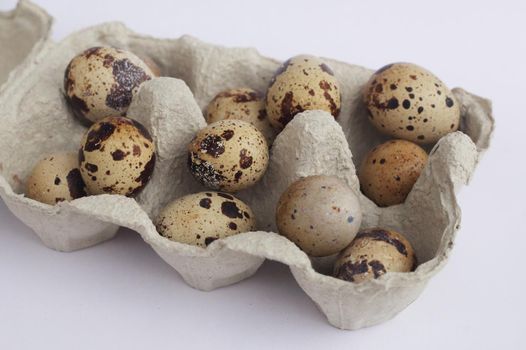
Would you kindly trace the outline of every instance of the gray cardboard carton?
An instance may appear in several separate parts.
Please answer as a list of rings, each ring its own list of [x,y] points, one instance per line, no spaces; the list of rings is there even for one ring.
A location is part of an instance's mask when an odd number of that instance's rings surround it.
[[[279,261],[289,266],[295,279],[333,325],[343,329],[357,329],[383,322],[393,317],[418,297],[427,283],[447,262],[460,224],[460,209],[455,198],[459,188],[469,181],[482,153],[488,148],[494,124],[489,101],[457,88],[452,90],[461,106],[462,130],[443,137],[430,151],[429,162],[405,203],[381,209],[360,193],[356,167],[369,149],[385,140],[369,123],[359,93],[373,71],[362,67],[327,59],[342,87],[342,111],[337,121],[322,110],[301,113],[278,135],[272,147],[268,171],[257,185],[238,194],[256,212],[259,231],[246,233],[214,242],[205,249],[170,241],[158,235],[152,220],[163,206],[174,198],[202,190],[186,169],[186,146],[197,130],[206,125],[202,111],[215,94],[226,88],[249,87],[264,91],[280,62],[261,56],[255,49],[229,48],[207,44],[188,36],[175,39],[158,39],[133,33],[120,23],[109,23],[79,31],[58,43],[48,40],[44,24],[43,38],[25,61],[12,72],[0,95],[0,195],[12,212],[36,232],[46,246],[56,250],[69,251],[85,248],[112,238],[120,225],[134,230],[195,289],[209,290],[235,283],[254,274],[265,259]],[[24,182],[33,166],[41,157],[52,152],[77,151],[81,137],[86,130],[69,112],[63,94],[64,71],[70,59],[86,48],[104,45],[116,46],[149,57],[157,63],[165,77],[156,78],[142,85],[128,112],[128,116],[138,120],[151,131],[158,150],[158,161],[151,181],[137,200],[115,195],[91,196],[51,206],[24,197]],[[415,248],[420,264],[414,273],[388,273],[378,279],[359,284],[338,280],[324,273],[330,272],[334,257],[312,260],[287,239],[275,233],[274,210],[279,196],[289,184],[301,177],[316,174],[334,175],[346,181],[359,195],[364,214],[363,227],[380,226],[397,230],[405,234]],[[21,8],[39,13],[31,4],[22,1]],[[2,73],[13,65],[2,65]],[[6,27],[5,14],[0,25]]]

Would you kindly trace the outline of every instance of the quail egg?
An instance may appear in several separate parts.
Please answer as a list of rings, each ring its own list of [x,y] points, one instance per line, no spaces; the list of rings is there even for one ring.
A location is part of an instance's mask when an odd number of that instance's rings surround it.
[[[184,196],[172,202],[162,210],[156,220],[156,226],[160,235],[177,242],[205,247],[215,240],[228,237],[240,233],[255,230],[255,219],[252,211],[245,203],[229,194],[220,192],[202,192]]]
[[[250,123],[239,120],[230,119],[215,122],[200,130],[188,146],[188,167],[195,178],[208,188],[230,192],[239,191],[255,184],[265,173],[269,159],[268,145],[262,133]]]
[[[206,117],[209,124],[220,120],[229,119],[236,119],[246,121],[253,125],[262,132],[266,139],[268,144],[271,144],[275,136],[275,132],[268,120],[265,108],[264,95],[259,92],[249,88],[240,88],[236,89],[226,90],[217,94],[209,104],[206,111]]]
[[[146,63],[130,52],[110,47],[93,47],[83,52],[72,59],[66,69],[64,79],[64,87],[66,99],[75,115],[82,122],[87,125],[109,116],[124,116],[141,83],[154,77],[153,73]]]
[[[153,60],[150,56],[143,54],[137,56],[148,66],[155,77],[160,77],[162,74],[161,69],[154,59]]]
[[[393,137],[400,138],[422,144],[434,143],[443,136],[458,129],[460,121],[460,109],[455,97],[445,84],[430,72],[416,65],[408,63],[394,63],[386,66],[374,73],[364,88],[364,101],[369,113],[370,120],[375,127],[382,132]]]
[[[409,241],[402,235],[396,231],[377,228],[372,228],[360,231],[352,242],[340,255],[335,263],[334,272],[334,277],[344,280],[358,283],[377,278],[388,272],[406,272],[415,271],[417,264],[417,260],[413,249]]]
[[[309,255],[318,257],[332,255],[344,249],[352,240],[360,228],[362,213],[359,201],[353,190],[346,185],[342,180],[332,176],[317,175],[303,178],[290,185],[280,198],[276,210],[276,221],[279,233],[287,237]]]
[[[143,125],[134,120],[123,117],[108,117],[93,124],[84,135],[79,153],[80,171],[90,194],[117,194],[134,197],[146,186],[153,172],[156,158],[155,146],[149,133]]]
[[[419,177],[426,164],[428,157],[427,153],[418,145],[409,141],[401,140],[391,140],[380,145],[372,149],[366,156],[362,163],[358,174],[362,191],[365,195],[379,206],[388,206],[403,203]]]
[[[26,196],[40,202],[52,205],[64,201],[70,201],[87,195],[85,186],[80,173],[78,165],[78,156],[74,153],[61,153],[48,156],[39,161],[32,171],[26,183]]]
[[[335,118],[339,115],[341,106],[341,96],[339,83],[330,67],[323,61],[318,58],[312,56],[300,55],[287,60],[276,72],[269,86],[266,97],[266,108],[269,120],[272,125],[278,129],[281,129],[292,120],[295,115],[306,110],[322,110],[331,113]]]

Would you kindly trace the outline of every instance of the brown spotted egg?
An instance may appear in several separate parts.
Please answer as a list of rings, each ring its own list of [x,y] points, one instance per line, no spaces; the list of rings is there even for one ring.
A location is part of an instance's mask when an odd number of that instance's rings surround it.
[[[265,108],[264,95],[260,92],[254,90],[250,88],[240,88],[238,89],[232,89],[223,91],[216,95],[209,104],[206,111],[206,117],[209,124],[220,120],[231,119],[236,119],[246,121],[253,125],[262,132],[270,145],[275,137],[275,132],[268,120]]]
[[[415,271],[417,264],[417,259],[414,251],[409,241],[402,235],[396,231],[377,228],[373,228],[360,231],[350,245],[341,253],[336,262],[334,268],[334,276],[340,279],[358,283],[377,278],[388,272],[406,272]]]
[[[156,226],[160,235],[177,242],[205,247],[215,240],[228,237],[240,233],[255,230],[255,219],[252,211],[245,203],[229,194],[218,192],[202,192],[185,196],[175,200],[165,207],[156,219]]]
[[[256,183],[265,173],[269,159],[268,145],[262,133],[250,123],[239,120],[230,119],[215,122],[200,130],[188,146],[188,165],[191,172],[196,179],[208,188],[230,192],[242,190]]]
[[[335,177],[319,175],[306,177],[299,180],[290,185],[280,198],[276,210],[276,221],[279,233],[287,237],[309,255],[314,256],[328,256],[339,252],[350,243],[360,228],[362,213],[358,198],[351,188],[341,180]]]
[[[155,146],[149,133],[143,125],[134,120],[123,117],[108,117],[97,122],[90,127],[83,138],[79,152],[80,170],[85,183],[90,194],[116,194],[134,197],[146,186],[153,172],[156,158]]]
[[[66,69],[64,79],[64,87],[66,99],[74,113],[86,126],[108,116],[124,116],[141,83],[154,77],[154,74],[146,63],[132,53],[111,47],[93,47],[83,52],[72,59]]]
[[[62,153],[48,156],[39,161],[32,171],[26,183],[26,196],[40,202],[52,205],[64,201],[70,201],[87,195],[85,185],[78,167],[78,155],[74,153]]]
[[[403,203],[415,183],[418,179],[426,164],[428,157],[427,153],[418,145],[409,141],[401,140],[391,140],[380,145],[374,148],[368,153],[363,161],[358,174],[362,191],[365,195],[379,206],[388,206]]]
[[[416,65],[408,63],[395,63],[386,66],[374,73],[364,88],[364,101],[369,113],[369,117],[373,125],[381,132],[394,137],[404,139],[422,144],[434,143],[443,136],[458,129],[460,121],[460,107],[453,94],[444,83],[430,72]]]
[[[272,125],[278,129],[281,129],[292,120],[295,115],[306,110],[322,110],[331,113],[335,118],[339,115],[341,106],[341,99],[340,86],[331,69],[326,63],[318,58],[311,56],[301,55],[292,58],[283,63],[276,72],[269,86],[266,97],[266,108],[269,120]]]

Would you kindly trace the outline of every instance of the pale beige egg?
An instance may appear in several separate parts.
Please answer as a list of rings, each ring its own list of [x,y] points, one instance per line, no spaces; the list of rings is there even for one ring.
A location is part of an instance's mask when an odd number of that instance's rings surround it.
[[[250,88],[237,88],[223,91],[216,95],[209,104],[206,111],[206,119],[209,124],[219,121],[219,120],[232,119],[242,120],[250,123],[263,133],[269,145],[273,142],[276,132],[270,124],[266,114],[264,96],[262,93]]]
[[[336,262],[334,268],[334,276],[340,279],[358,283],[377,278],[388,272],[406,272],[415,271],[417,264],[417,259],[413,248],[408,240],[401,234],[395,231],[379,228],[372,228],[360,231],[350,245],[341,253]]]
[[[173,201],[163,209],[155,221],[158,232],[162,236],[177,242],[205,247],[217,239],[225,238],[233,235],[254,230],[256,221],[252,211],[245,203],[231,195],[226,193],[210,191],[187,195]]]
[[[79,170],[78,155],[74,153],[60,153],[47,156],[36,164],[26,182],[26,196],[40,202],[52,205],[64,201],[70,201],[87,195],[85,185],[83,181]]]
[[[93,47],[86,50],[72,59],[66,69],[64,79],[64,87],[66,99],[73,112],[81,122],[87,125],[109,116],[124,116],[134,96],[137,92],[141,83],[154,77],[155,75],[147,64],[131,52],[109,47]]]
[[[299,180],[290,185],[280,198],[276,210],[276,221],[279,233],[287,237],[309,255],[314,256],[328,256],[339,252],[351,242],[360,228],[362,213],[358,198],[352,189],[344,182],[336,177],[319,175],[306,177]]]
[[[83,138],[79,152],[80,170],[85,183],[90,194],[116,194],[134,197],[144,188],[150,179],[154,170],[156,157],[155,146],[149,133],[143,125],[136,121],[125,117],[108,117],[92,125],[87,131]]]
[[[147,55],[143,54],[137,56],[148,66],[155,77],[159,77],[163,74],[162,73],[160,66],[158,65],[154,59]]]
[[[386,66],[374,73],[364,88],[364,102],[368,110],[370,120],[375,127],[384,134],[422,144],[434,143],[446,134],[457,130],[460,123],[460,107],[453,94],[444,83],[430,72],[419,66],[408,63],[394,63]]]
[[[197,180],[208,188],[230,192],[235,192],[250,187],[260,180],[267,168],[269,159],[268,145],[264,136],[258,129],[248,122],[232,119],[215,122],[200,130],[188,146],[188,164],[190,171]]]
[[[308,110],[322,110],[331,113],[335,118],[339,115],[341,107],[341,95],[339,83],[332,70],[327,63],[320,59],[312,56],[301,55],[292,58],[283,63],[276,72],[268,88],[266,98],[266,109],[270,123],[276,128],[280,130],[293,119],[296,114]]]

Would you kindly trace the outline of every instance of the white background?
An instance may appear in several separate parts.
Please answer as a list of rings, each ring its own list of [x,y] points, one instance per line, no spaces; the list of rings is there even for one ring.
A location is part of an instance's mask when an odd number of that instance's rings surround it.
[[[493,100],[497,127],[492,146],[479,166],[471,183],[460,195],[463,223],[449,264],[433,279],[419,299],[393,320],[378,326],[354,332],[341,331],[329,326],[323,316],[297,285],[285,265],[267,262],[254,277],[235,285],[208,293],[193,290],[133,232],[124,230],[112,241],[75,253],[60,253],[45,248],[31,231],[16,219],[0,203],[0,349],[34,349],[169,348],[204,347],[216,349],[258,348],[388,349],[525,349],[526,277],[523,252],[526,245],[525,167],[526,99],[526,4],[522,1],[463,2],[457,1],[412,2],[404,1],[367,2],[363,1],[301,1],[302,5],[281,1],[200,2],[103,0],[65,1],[37,0],[55,17],[54,38],[60,39],[74,30],[105,21],[120,20],[136,31],[162,37],[176,37],[187,33],[213,43],[234,46],[254,46],[266,55],[282,59],[300,53],[320,55],[375,68],[393,61],[411,61],[427,67],[452,87],[460,86]],[[14,6],[15,0],[0,0],[2,10]]]

